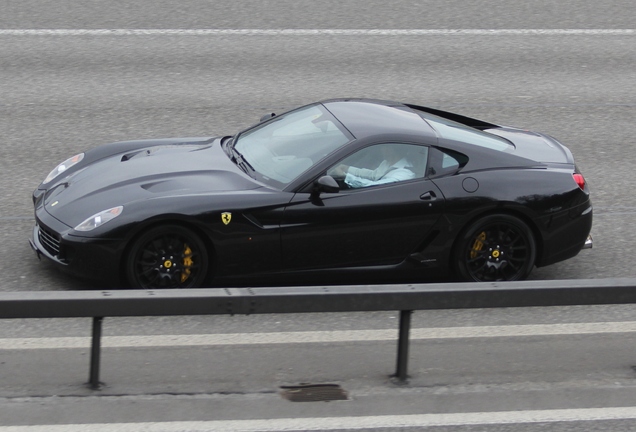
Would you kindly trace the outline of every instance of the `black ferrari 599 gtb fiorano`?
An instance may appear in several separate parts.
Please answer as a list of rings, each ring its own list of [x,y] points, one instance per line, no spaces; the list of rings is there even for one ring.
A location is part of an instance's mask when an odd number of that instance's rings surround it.
[[[261,122],[233,136],[131,141],[102,145],[71,157],[56,167],[33,192],[36,221],[31,244],[39,256],[47,257],[69,273],[100,280],[115,287],[156,288],[182,288],[274,280],[294,281],[307,285],[323,280],[334,282],[422,280],[447,276],[464,281],[501,281],[525,279],[535,266],[544,266],[576,256],[582,248],[591,247],[592,207],[588,187],[569,150],[549,135],[506,127],[434,109],[403,103],[358,99],[337,99],[315,103],[278,115],[266,115]]]

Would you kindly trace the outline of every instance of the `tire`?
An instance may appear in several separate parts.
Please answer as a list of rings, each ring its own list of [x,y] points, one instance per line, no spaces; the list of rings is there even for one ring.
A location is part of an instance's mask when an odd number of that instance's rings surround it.
[[[494,281],[512,281],[525,279],[533,269],[536,257],[536,244],[531,230],[524,222],[513,216],[501,214],[485,216],[469,226],[460,237],[454,252],[455,269],[462,280],[483,282]]]
[[[140,235],[132,244],[125,263],[127,279],[131,287],[140,289],[193,288],[203,286],[207,280],[208,272],[210,267],[208,253],[202,240],[189,229],[176,225],[165,225],[152,228]]]

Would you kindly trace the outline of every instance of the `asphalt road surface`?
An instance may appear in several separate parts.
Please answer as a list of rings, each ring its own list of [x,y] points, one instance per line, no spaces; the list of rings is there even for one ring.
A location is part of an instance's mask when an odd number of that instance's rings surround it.
[[[594,247],[569,261],[533,271],[534,280],[634,277],[636,158],[636,9],[631,1],[405,1],[354,0],[118,1],[0,1],[0,237],[0,291],[74,290],[104,288],[68,277],[36,259],[27,242],[33,223],[30,193],[57,163],[86,148],[123,139],[230,134],[257,121],[262,115],[329,97],[366,97],[400,100],[457,112],[489,121],[547,132],[569,146],[590,186],[594,205]],[[130,319],[106,319],[101,391],[87,390],[89,321],[83,320],[0,320],[0,432],[106,430],[110,431],[243,430],[418,430],[424,427],[437,431],[627,431],[636,429],[636,312],[632,306],[582,307],[421,312],[415,314],[409,384],[401,387],[390,382],[395,360],[396,313]],[[333,383],[348,393],[348,401],[291,402],[280,395],[282,385]]]

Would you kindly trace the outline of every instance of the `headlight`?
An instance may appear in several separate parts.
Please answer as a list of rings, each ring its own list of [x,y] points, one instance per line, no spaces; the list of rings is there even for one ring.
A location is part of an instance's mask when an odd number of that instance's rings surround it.
[[[121,214],[123,210],[123,206],[118,206],[98,213],[90,217],[74,228],[77,231],[90,231],[96,228],[113,219]]]
[[[60,164],[50,172],[43,182],[43,184],[47,184],[59,175],[65,171],[81,161],[84,157],[84,153],[80,153],[66,160]]]

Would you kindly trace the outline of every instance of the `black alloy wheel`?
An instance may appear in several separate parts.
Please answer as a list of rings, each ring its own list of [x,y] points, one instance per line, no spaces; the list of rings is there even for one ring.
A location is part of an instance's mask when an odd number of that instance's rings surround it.
[[[483,282],[492,281],[512,281],[525,279],[533,269],[536,256],[536,244],[532,233],[528,226],[518,218],[508,215],[501,214],[487,216],[477,221],[468,228],[461,237],[455,252],[455,259],[456,269],[462,280]]]
[[[153,228],[144,233],[134,241],[127,258],[126,265],[126,271],[128,282],[133,288],[148,289],[183,288],[194,288],[203,286],[206,281],[209,267],[208,254],[204,244],[191,230],[177,225],[166,225]]]

